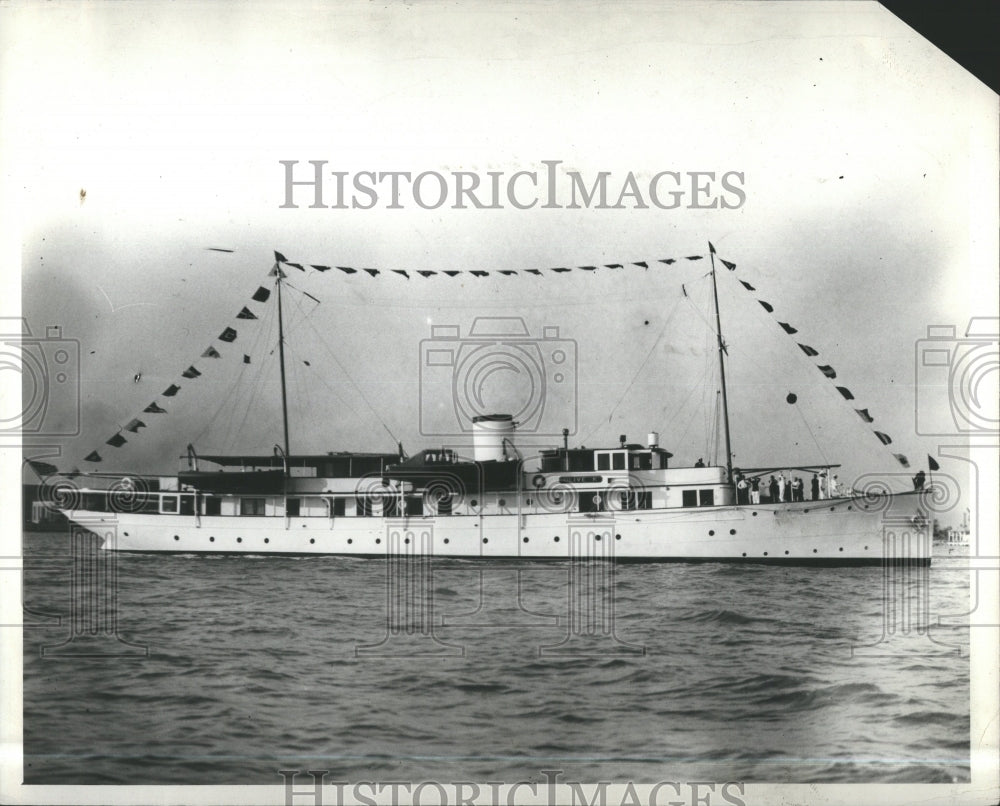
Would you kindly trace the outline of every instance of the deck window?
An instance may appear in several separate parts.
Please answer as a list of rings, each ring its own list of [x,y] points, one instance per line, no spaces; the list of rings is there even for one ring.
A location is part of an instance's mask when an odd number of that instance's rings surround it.
[[[597,456],[597,470],[601,470],[605,471],[610,470],[610,454],[606,453],[599,453]]]
[[[261,516],[265,515],[265,498],[242,498],[240,501],[240,515],[245,516]]]
[[[160,500],[160,513],[178,513],[178,497],[175,495],[163,495]]]
[[[709,489],[707,490],[699,490],[699,506],[707,507],[710,506],[714,506],[714,490]]]
[[[626,469],[626,454],[623,452],[617,452],[612,455],[613,467],[614,470],[622,470]]]
[[[300,516],[301,510],[301,498],[289,498],[286,502],[286,517],[296,517]]]
[[[221,515],[221,499],[213,496],[204,498],[204,515]]]
[[[698,506],[698,491],[694,490],[682,490],[682,505],[685,507],[694,507]]]

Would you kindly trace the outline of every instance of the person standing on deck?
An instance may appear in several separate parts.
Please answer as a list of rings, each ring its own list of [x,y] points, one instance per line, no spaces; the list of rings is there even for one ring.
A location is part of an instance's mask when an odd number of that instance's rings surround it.
[[[778,501],[778,482],[772,474],[769,481],[769,502],[774,503]]]
[[[783,472],[778,475],[777,483],[778,487],[778,499],[781,503],[786,501],[786,480]]]
[[[814,472],[811,482],[811,501],[819,500],[819,489],[820,489],[818,476]]]
[[[760,504],[760,477],[753,477],[750,482],[750,500],[752,504]]]

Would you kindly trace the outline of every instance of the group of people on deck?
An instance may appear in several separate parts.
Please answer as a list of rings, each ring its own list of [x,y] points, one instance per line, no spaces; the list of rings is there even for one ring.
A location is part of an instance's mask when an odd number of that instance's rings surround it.
[[[805,483],[802,478],[783,471],[769,477],[766,481],[764,476],[745,476],[739,471],[734,471],[738,504],[751,504],[806,501]],[[838,476],[830,474],[824,469],[813,475],[809,483],[809,500],[821,500],[849,495],[850,491],[841,487]]]

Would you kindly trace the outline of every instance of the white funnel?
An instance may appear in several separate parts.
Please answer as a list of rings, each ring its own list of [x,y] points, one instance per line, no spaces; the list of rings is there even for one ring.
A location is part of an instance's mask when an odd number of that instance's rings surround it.
[[[478,461],[500,461],[510,456],[515,425],[512,416],[508,414],[493,414],[473,417],[473,437],[474,459]],[[508,446],[506,456],[504,443],[506,439]]]

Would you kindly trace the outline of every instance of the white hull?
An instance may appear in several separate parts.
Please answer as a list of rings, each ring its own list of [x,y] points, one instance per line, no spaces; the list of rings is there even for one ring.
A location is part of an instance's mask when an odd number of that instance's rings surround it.
[[[929,563],[931,555],[929,524],[917,494],[901,494],[872,499],[846,498],[793,503],[590,513],[561,513],[384,517],[250,517],[63,511],[70,520],[104,537],[105,550],[166,553],[389,556],[398,554],[480,559],[570,559],[576,557],[657,561],[726,561],[763,563],[878,564],[890,559]]]

